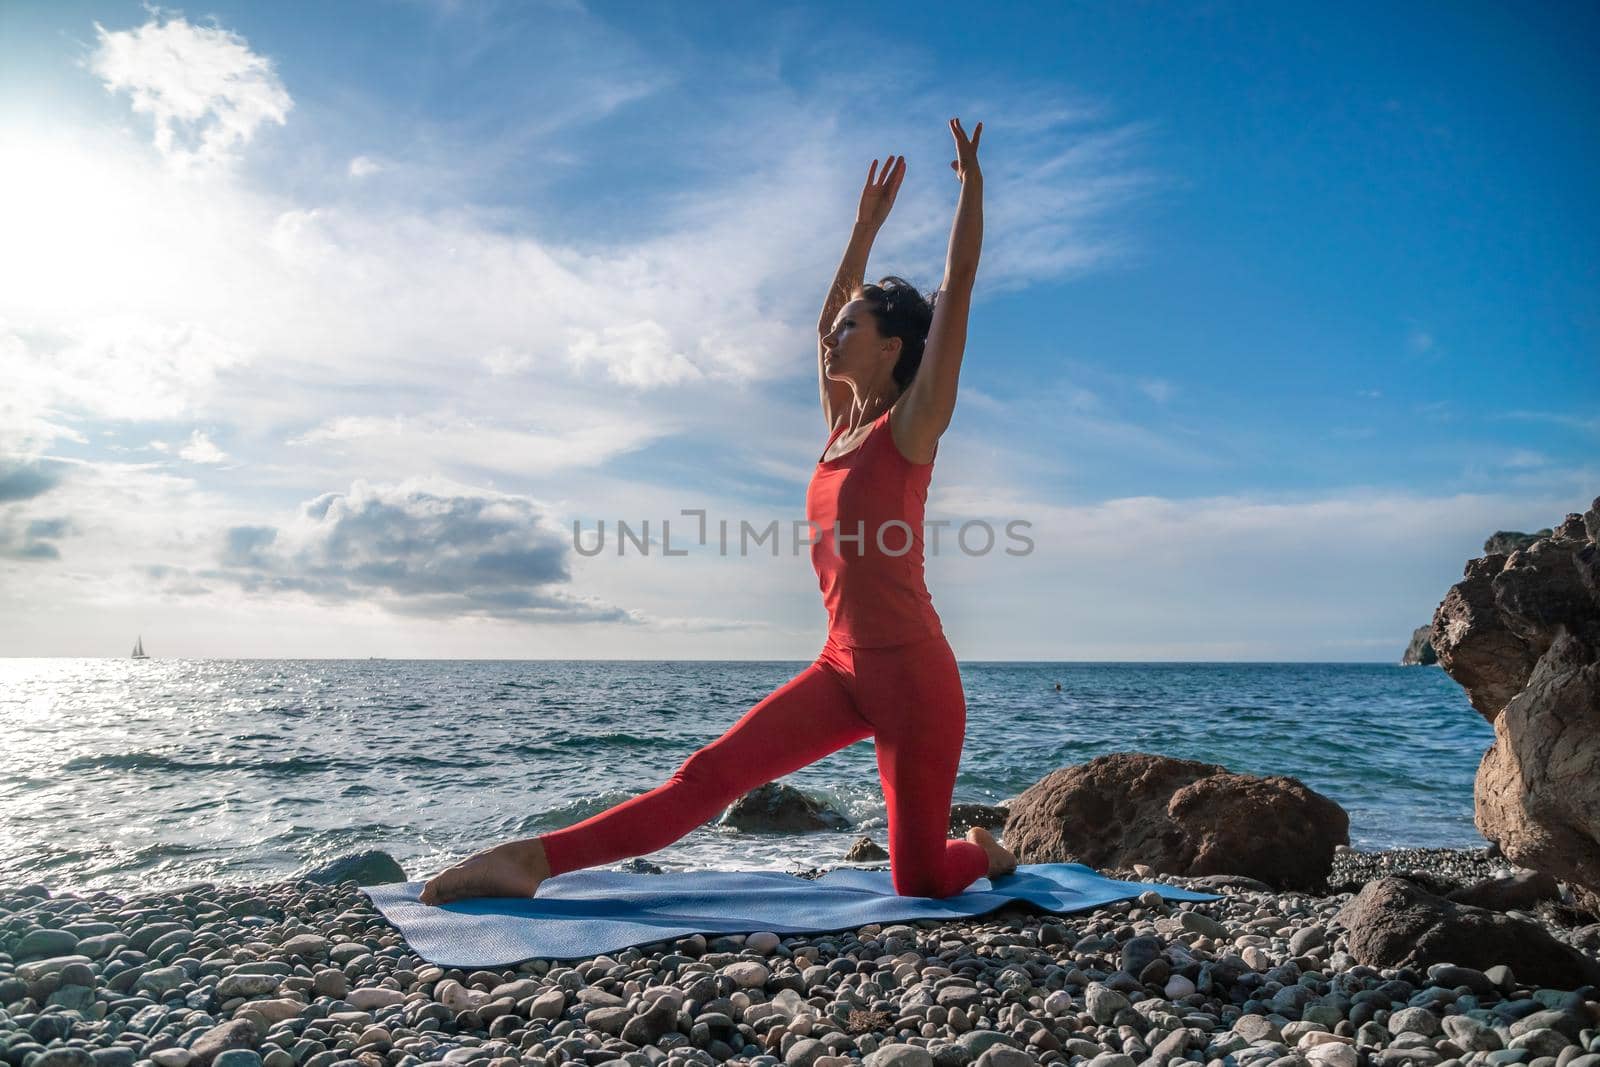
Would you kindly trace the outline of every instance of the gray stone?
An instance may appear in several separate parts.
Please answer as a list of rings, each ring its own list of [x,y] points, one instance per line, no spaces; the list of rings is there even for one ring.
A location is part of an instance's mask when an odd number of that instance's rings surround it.
[[[218,1054],[212,1062],[212,1067],[263,1067],[262,1057],[254,1050],[239,1048],[225,1050]]]
[[[530,1020],[548,1019],[553,1020],[560,1018],[564,1010],[566,1002],[566,992],[560,988],[553,988],[541,994],[534,999],[528,1011]]]
[[[1036,1067],[1037,1062],[1034,1057],[1021,1050],[1004,1045],[996,1045],[988,1050],[976,1060],[976,1067]]]
[[[36,958],[67,955],[77,951],[80,940],[78,936],[64,930],[48,929],[37,929],[25,934],[13,953],[19,959],[31,960]]]
[[[1000,1045],[1016,1048],[1018,1043],[1008,1035],[993,1030],[976,1030],[961,1034],[957,1040],[960,1046],[964,1048],[972,1058],[976,1058],[993,1048]]]
[[[223,978],[216,987],[216,993],[218,997],[225,1000],[237,997],[250,998],[269,995],[276,993],[283,980],[280,976],[265,974],[246,974],[234,973]]]
[[[49,996],[47,1005],[60,1006],[81,1014],[88,1012],[97,999],[92,988],[80,985],[65,985]]]
[[[935,1002],[948,1009],[953,1008],[965,1009],[981,1005],[982,993],[974,986],[962,984],[944,986],[935,993]]]
[[[1403,1032],[1432,1036],[1440,1033],[1440,1022],[1437,1015],[1425,1008],[1411,1007],[1394,1012],[1389,1018],[1387,1026],[1390,1033],[1398,1035]]]
[[[665,1033],[676,1030],[677,1012],[670,1002],[663,1003],[658,1001],[656,1005],[628,1020],[621,1033],[623,1040],[638,1046],[655,1045]]]
[[[89,964],[93,962],[89,957],[79,954],[71,954],[19,964],[15,970],[16,977],[25,982],[31,983],[49,975],[58,973],[67,966],[74,963]]]
[[[260,1032],[250,1018],[235,1018],[205,1031],[195,1040],[191,1048],[199,1067],[210,1067],[219,1054],[230,1049],[256,1049],[260,1044]]]
[[[1533,1030],[1547,1028],[1559,1031],[1573,1043],[1578,1042],[1581,1031],[1590,1025],[1588,1018],[1582,1013],[1571,1010],[1545,1010],[1535,1012],[1512,1022],[1509,1028],[1513,1036],[1520,1036]]]
[[[1512,1038],[1507,1044],[1508,1049],[1525,1049],[1535,1058],[1542,1056],[1556,1056],[1566,1047],[1573,1043],[1563,1034],[1555,1029],[1542,1028],[1528,1031]]]
[[[784,1058],[784,1063],[789,1067],[810,1067],[821,1056],[826,1055],[828,1051],[821,1041],[810,1038],[803,1038],[793,1044]]]
[[[179,929],[162,935],[153,941],[145,951],[153,958],[160,958],[171,950],[186,951],[194,938],[194,932],[188,929]]]
[[[29,1062],[28,1067],[95,1067],[95,1061],[90,1051],[73,1046],[64,1046],[45,1051]]]
[[[632,1013],[626,1006],[605,1006],[594,1008],[588,1011],[584,1018],[585,1025],[595,1030],[619,1037],[624,1027],[632,1017]]]
[[[933,1067],[933,1058],[926,1049],[911,1044],[891,1043],[883,1046],[867,1056],[863,1062],[866,1067]]]
[[[334,885],[347,880],[355,880],[359,886],[386,885],[407,880],[404,870],[396,860],[381,850],[370,850],[337,859],[327,864],[313,868],[300,876],[306,880],[325,885]]]
[[[1164,946],[1158,938],[1144,936],[1131,938],[1123,944],[1121,951],[1120,966],[1123,971],[1138,976],[1149,964],[1162,957]]]
[[[1474,1018],[1464,1015],[1446,1015],[1441,1021],[1443,1030],[1449,1040],[1464,1052],[1485,1052],[1503,1048],[1503,1042],[1497,1032]]]
[[[297,955],[309,958],[322,958],[326,956],[330,947],[329,939],[313,934],[299,934],[286,939],[278,948],[283,955]]]
[[[108,956],[117,949],[129,943],[129,938],[119,931],[89,936],[79,941],[76,947],[77,952],[95,960]]]
[[[180,966],[169,966],[154,969],[144,972],[135,983],[135,989],[147,991],[158,997],[167,992],[177,989],[188,980],[186,971]]]
[[[1087,1009],[1096,1022],[1102,1025],[1109,1025],[1120,1011],[1129,1007],[1130,1003],[1126,997],[1099,982],[1091,982],[1087,987],[1084,995]]]

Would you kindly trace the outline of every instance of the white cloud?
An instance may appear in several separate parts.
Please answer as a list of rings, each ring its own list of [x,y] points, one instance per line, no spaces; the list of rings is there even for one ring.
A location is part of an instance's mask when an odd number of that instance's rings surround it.
[[[220,464],[228,458],[226,453],[216,446],[203,431],[195,429],[187,443],[177,451],[178,457],[189,462],[205,464]]]
[[[163,322],[153,319],[118,315],[84,320],[55,331],[37,331],[28,336],[0,327],[6,347],[18,355],[9,368],[17,394],[113,419],[161,419],[181,417],[206,401],[220,372],[248,361],[249,353],[238,343],[193,322]]]
[[[572,364],[579,369],[592,362],[601,365],[610,377],[621,384],[646,388],[657,385],[672,384],[702,377],[702,372],[685,354],[674,349],[670,335],[657,322],[646,321],[613,326],[609,325],[597,330],[574,328],[569,332],[572,338],[567,351]]]
[[[95,21],[99,43],[88,64],[110,92],[128,92],[133,111],[153,118],[155,146],[178,171],[185,171],[232,162],[264,121],[283,125],[293,102],[267,58],[253,52],[243,38],[223,28],[193,26],[181,16],[162,22],[158,11],[157,18],[131,31],[108,31]]]
[[[597,467],[623,454],[636,451],[670,430],[670,422],[579,408],[564,413],[544,412],[537,430],[500,425],[496,419],[435,413],[380,416],[354,415],[333,417],[284,442],[299,453],[313,452],[324,461],[338,457],[360,469],[432,470],[475,469],[521,478],[537,477],[568,469]]]
[[[365,155],[354,157],[350,162],[348,168],[348,174],[351,178],[358,179],[364,178],[379,172],[384,169],[383,165],[371,158]]]

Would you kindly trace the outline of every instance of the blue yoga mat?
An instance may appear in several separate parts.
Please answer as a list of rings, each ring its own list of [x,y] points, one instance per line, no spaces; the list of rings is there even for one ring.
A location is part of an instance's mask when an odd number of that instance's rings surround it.
[[[1205,902],[1222,898],[1162,884],[1113,880],[1077,863],[1020,864],[1015,873],[993,880],[979,878],[967,892],[946,899],[895,895],[889,872],[836,868],[815,881],[783,872],[702,871],[644,874],[599,870],[573,871],[545,880],[534,898],[467,898],[439,906],[423,905],[418,898],[425,882],[417,881],[362,888],[379,910],[400,930],[416,954],[440,967],[504,967],[533,958],[574,959],[689,935],[770,931],[778,934],[837,931],[869,924],[924,919],[954,919],[983,915],[1020,900],[1057,914],[1082,911],[1154,890],[1167,900]]]

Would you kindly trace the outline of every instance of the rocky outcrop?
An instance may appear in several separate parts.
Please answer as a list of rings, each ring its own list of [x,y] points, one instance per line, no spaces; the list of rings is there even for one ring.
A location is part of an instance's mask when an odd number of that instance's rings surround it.
[[[1348,843],[1348,816],[1336,803],[1288,776],[1260,777],[1234,773],[1219,765],[1142,753],[1116,753],[1055,771],[1013,800],[1001,837],[1022,863],[1079,862],[1097,868],[1128,868],[1140,862],[1159,872],[1185,876],[1221,874],[1245,875],[1277,888],[1319,892],[1332,865],[1335,847]]]
[[[1486,539],[1483,550],[1486,555],[1499,554],[1508,555],[1515,551],[1527,547],[1537,540],[1552,536],[1553,530],[1546,528],[1533,534],[1513,531],[1497,531]]]
[[[718,823],[746,832],[800,832],[846,829],[852,824],[847,817],[817,802],[799,790],[782,783],[768,783],[750,791],[727,808]]]
[[[1432,964],[1445,963],[1485,970],[1498,965],[1508,966],[1519,983],[1569,989],[1600,981],[1600,964],[1553,937],[1539,924],[1441,898],[1402,878],[1384,877],[1370,882],[1340,910],[1334,921],[1346,929],[1348,950],[1359,963],[1376,968],[1410,967],[1421,972]]]
[[[1571,514],[1552,532],[1508,553],[1493,553],[1470,561],[1435,613],[1430,638],[1445,671],[1464,687],[1471,705],[1494,725],[1494,741],[1480,763],[1475,786],[1475,823],[1518,866],[1544,871],[1572,885],[1579,907],[1600,914],[1600,544],[1600,501],[1598,497],[1586,514]]]
[[[1417,628],[1414,632],[1400,662],[1400,665],[1437,665],[1437,657],[1430,640],[1432,627],[1431,623]]]

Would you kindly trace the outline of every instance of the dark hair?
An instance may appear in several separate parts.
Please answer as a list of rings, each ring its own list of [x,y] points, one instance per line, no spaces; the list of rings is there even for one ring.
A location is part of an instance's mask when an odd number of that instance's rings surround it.
[[[931,298],[924,298],[916,288],[903,278],[896,276],[880,278],[878,284],[866,283],[857,288],[852,298],[866,301],[881,334],[887,337],[899,337],[902,341],[902,350],[893,372],[894,379],[902,392],[910,385],[920,365],[938,296],[937,290]]]

